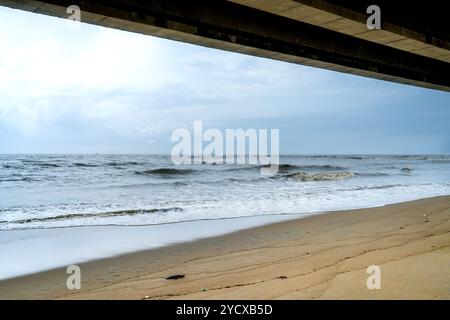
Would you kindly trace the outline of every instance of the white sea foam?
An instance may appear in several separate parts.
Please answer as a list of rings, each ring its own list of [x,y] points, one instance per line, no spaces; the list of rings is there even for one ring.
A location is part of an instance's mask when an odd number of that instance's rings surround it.
[[[0,157],[1,174],[0,181],[0,230],[97,225],[143,225],[192,220],[280,213],[298,213],[374,206],[394,202],[450,193],[450,156],[329,156],[325,155],[305,156],[282,156],[279,174],[271,177],[261,176],[259,166],[249,165],[197,165],[173,166],[168,156],[146,156],[126,155],[122,156],[90,155],[64,156],[13,155]]]
[[[76,262],[198,238],[236,230],[241,224],[223,218],[251,217],[240,221],[256,221],[266,223],[276,219],[274,214],[314,214],[318,212],[371,207],[434,196],[450,194],[450,156],[329,156],[325,155],[303,156],[282,156],[279,174],[269,177],[260,175],[258,165],[197,165],[173,166],[168,156],[138,156],[134,155],[114,156],[99,155],[49,156],[0,156],[0,257],[4,276],[10,276],[14,266],[23,274]],[[177,226],[196,226],[188,231],[180,231]],[[156,235],[160,238],[148,234],[149,229]],[[35,252],[42,254],[41,258],[34,256]],[[242,222],[243,227],[252,223]],[[63,250],[64,245],[71,250]]]
[[[136,251],[164,246],[176,243],[214,236],[270,223],[284,221],[295,218],[301,215],[273,215],[245,218],[213,220],[205,220],[149,226],[110,226],[78,227],[47,229],[34,229],[7,231],[0,232],[0,280],[79,263],[95,259],[99,259]]]

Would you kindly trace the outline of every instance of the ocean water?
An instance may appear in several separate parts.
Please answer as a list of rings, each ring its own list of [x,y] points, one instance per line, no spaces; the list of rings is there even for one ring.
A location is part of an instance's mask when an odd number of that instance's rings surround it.
[[[450,155],[286,155],[280,157],[280,171],[274,176],[262,176],[258,165],[245,165],[225,164],[173,165],[168,155],[0,155],[0,230],[35,229],[62,227],[115,225],[119,226],[160,224],[184,221],[281,214],[307,214],[325,211],[369,207],[433,196],[450,194]]]

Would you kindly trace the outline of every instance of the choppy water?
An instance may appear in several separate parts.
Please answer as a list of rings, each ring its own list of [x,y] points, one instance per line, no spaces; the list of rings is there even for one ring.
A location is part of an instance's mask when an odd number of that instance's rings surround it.
[[[169,156],[161,155],[0,155],[0,230],[96,225],[142,225],[194,220],[287,213],[304,213],[374,206],[438,195],[450,194],[450,155],[393,156],[377,155],[340,155],[280,156],[281,167],[277,175],[268,177],[260,175],[260,167],[253,165],[173,165]]]

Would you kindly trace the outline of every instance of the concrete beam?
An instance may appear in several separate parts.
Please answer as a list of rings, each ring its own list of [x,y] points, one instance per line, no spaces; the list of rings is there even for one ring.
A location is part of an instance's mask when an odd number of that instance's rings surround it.
[[[153,0],[145,1],[131,0],[93,1],[59,0],[37,1],[24,0],[18,1],[0,0],[0,5],[61,17],[67,17],[66,7],[75,4],[81,8],[83,22],[135,32],[231,51],[327,69],[396,82],[441,90],[450,91],[450,63],[415,54],[331,30],[227,1],[215,0],[199,0],[195,1],[175,0]]]
[[[371,0],[292,0],[229,0],[229,1],[317,26],[402,50],[444,61],[450,63],[450,24],[446,23],[450,10],[449,2],[441,1],[428,3],[424,6],[419,2]],[[382,30],[369,30],[366,26],[366,8],[372,4],[380,5],[382,16]]]

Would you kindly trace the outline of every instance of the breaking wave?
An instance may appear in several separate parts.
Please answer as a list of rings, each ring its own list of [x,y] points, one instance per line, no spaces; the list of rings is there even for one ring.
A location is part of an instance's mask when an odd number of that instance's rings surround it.
[[[337,166],[329,165],[302,165],[284,164],[280,164],[278,167],[280,173],[291,172],[291,171],[300,170],[312,170],[325,171],[344,170],[348,168],[346,167]],[[270,167],[270,165],[254,165],[256,166],[252,166],[233,168],[228,169],[225,171],[238,171],[253,170]]]
[[[59,221],[63,221],[75,219],[90,218],[97,217],[104,218],[108,217],[129,216],[158,213],[173,212],[179,212],[184,209],[177,207],[171,207],[173,208],[143,209],[136,209],[115,211],[95,213],[83,213],[65,214],[54,216],[34,218],[16,220],[6,221],[0,221],[1,224],[23,224],[39,222]]]
[[[166,168],[159,168],[157,169],[152,169],[141,171],[136,171],[135,174],[144,175],[178,175],[189,174],[193,172],[194,171],[190,169],[186,169]]]
[[[76,163],[72,164],[72,166],[77,167],[96,167],[100,166],[96,164],[82,163]]]
[[[287,177],[298,180],[307,182],[308,181],[329,181],[340,180],[350,178],[354,176],[354,173],[350,172],[343,172],[321,173],[311,173],[311,174],[303,172],[297,172],[299,173],[295,173],[288,175],[287,176]]]
[[[139,165],[140,163],[132,161],[128,162],[110,162],[105,165],[108,166],[113,166],[111,167],[120,166],[124,166],[135,165]]]

